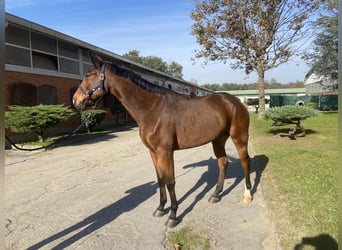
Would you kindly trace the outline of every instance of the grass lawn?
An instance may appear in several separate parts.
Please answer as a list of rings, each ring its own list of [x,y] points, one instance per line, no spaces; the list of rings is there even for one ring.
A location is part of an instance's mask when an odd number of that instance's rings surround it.
[[[323,113],[319,116],[310,118],[301,122],[307,133],[306,137],[293,140],[275,135],[281,132],[288,132],[288,127],[271,127],[271,121],[264,121],[255,114],[251,114],[251,140],[257,155],[265,154],[268,158],[268,163],[262,175],[262,183],[266,199],[275,219],[276,227],[283,249],[337,249],[338,227],[337,202],[338,130],[338,113]]]

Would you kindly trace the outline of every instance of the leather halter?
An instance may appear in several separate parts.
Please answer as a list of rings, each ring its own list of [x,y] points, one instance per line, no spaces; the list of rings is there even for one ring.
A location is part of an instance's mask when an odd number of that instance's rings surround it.
[[[87,91],[80,85],[79,84],[79,89],[86,97],[88,101],[93,103],[95,102],[91,99],[91,95],[98,90],[105,92],[106,92],[104,86],[105,75],[104,74],[107,63],[103,63],[103,65],[102,65],[99,77],[99,84],[95,87],[88,91]]]

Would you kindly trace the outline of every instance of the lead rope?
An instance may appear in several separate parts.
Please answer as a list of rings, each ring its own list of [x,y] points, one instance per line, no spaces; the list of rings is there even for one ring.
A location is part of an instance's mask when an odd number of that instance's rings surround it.
[[[10,144],[15,148],[19,150],[26,151],[34,151],[43,149],[47,149],[58,144],[72,136],[81,129],[90,118],[94,112],[89,112],[88,116],[81,122],[81,124],[67,135],[57,139],[57,140],[52,143],[48,145],[30,149],[18,147],[6,134],[5,137]]]

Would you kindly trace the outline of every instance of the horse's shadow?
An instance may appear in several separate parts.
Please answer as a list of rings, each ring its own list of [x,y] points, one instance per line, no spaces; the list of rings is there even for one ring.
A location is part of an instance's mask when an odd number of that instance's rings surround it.
[[[218,168],[216,159],[210,157],[209,159],[195,163],[190,164],[183,167],[185,169],[197,167],[207,167],[207,171],[203,173],[199,180],[195,184],[192,188],[188,191],[178,200],[180,205],[188,197],[203,185],[206,184],[200,193],[198,193],[192,203],[178,216],[181,221],[188,213],[192,211],[196,204],[209,192],[216,186],[218,178]],[[244,180],[244,176],[240,161],[239,159],[229,158],[228,156],[229,160],[229,164],[225,178],[226,179],[234,179],[234,182],[223,191],[220,196],[222,197],[230,193],[240,182]],[[262,174],[267,165],[268,161],[268,157],[264,155],[257,155],[251,159],[251,173],[255,172],[254,184],[252,187],[251,194],[253,195],[256,191],[261,179]]]
[[[124,197],[112,204],[100,210],[81,221],[51,236],[33,245],[28,248],[29,250],[38,249],[52,242],[69,235],[80,230],[78,233],[72,235],[68,238],[61,242],[57,245],[50,249],[63,249],[71,245],[82,238],[88,235],[113,221],[122,214],[129,211],[134,209],[140,204],[151,197],[155,194],[158,186],[156,182],[149,182],[133,188],[127,191],[128,195]]]

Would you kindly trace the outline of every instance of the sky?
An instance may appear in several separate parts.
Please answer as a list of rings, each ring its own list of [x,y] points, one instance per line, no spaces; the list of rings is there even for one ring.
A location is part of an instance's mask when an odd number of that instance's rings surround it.
[[[243,70],[232,70],[228,63],[209,62],[206,66],[201,59],[192,60],[195,56],[194,50],[199,49],[195,36],[191,35],[191,27],[194,22],[190,17],[190,13],[194,8],[194,0],[103,0],[97,1],[89,0],[5,0],[5,11],[9,13],[81,40],[120,55],[138,49],[140,56],[157,56],[169,63],[174,61],[183,66],[183,79],[200,85],[208,83],[252,83],[257,82],[257,76],[255,72],[247,76]],[[274,79],[278,82],[283,83],[302,81],[310,68],[307,63],[299,58],[294,58],[287,63],[265,73],[265,80]]]

